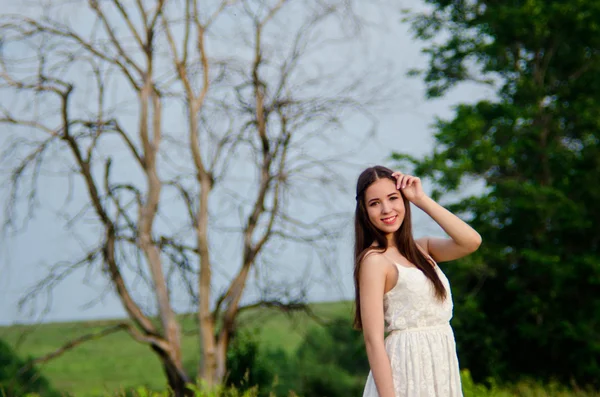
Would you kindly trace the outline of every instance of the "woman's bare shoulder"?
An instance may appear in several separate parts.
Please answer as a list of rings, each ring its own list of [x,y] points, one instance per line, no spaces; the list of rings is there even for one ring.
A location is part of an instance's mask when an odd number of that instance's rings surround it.
[[[367,252],[363,257],[361,261],[361,274],[365,273],[369,273],[374,275],[378,274],[385,275],[389,271],[391,263],[389,259],[379,250],[374,249]]]

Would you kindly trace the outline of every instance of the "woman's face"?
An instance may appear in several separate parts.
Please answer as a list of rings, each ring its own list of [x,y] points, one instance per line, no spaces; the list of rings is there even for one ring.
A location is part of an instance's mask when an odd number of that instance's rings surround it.
[[[405,208],[402,196],[393,181],[387,178],[382,178],[377,180],[365,190],[365,203],[369,219],[374,226],[388,235],[393,233],[399,229],[404,219],[405,213]]]

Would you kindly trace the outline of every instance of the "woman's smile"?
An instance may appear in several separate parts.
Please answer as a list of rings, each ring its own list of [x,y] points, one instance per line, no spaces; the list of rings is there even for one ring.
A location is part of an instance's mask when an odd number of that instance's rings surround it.
[[[397,215],[393,215],[393,216],[381,219],[385,224],[389,225],[393,225],[398,217]]]

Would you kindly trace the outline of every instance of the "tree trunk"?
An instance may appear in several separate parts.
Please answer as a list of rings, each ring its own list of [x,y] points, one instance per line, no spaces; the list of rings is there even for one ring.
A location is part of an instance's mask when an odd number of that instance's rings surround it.
[[[177,364],[171,359],[167,353],[154,347],[155,352],[159,355],[168,384],[169,387],[172,392],[174,397],[193,397],[194,393],[189,389],[187,388],[187,384],[192,382],[191,381],[182,368],[178,368]]]
[[[200,331],[200,353],[201,361],[198,374],[199,378],[203,379],[209,387],[216,385],[215,381],[216,377],[216,355],[215,320],[210,309],[210,300],[212,276],[208,243],[208,203],[209,195],[212,183],[205,172],[200,175],[200,181],[201,187],[199,209],[197,216],[197,241],[200,260],[200,276],[198,280],[199,302],[198,318]],[[196,117],[192,115],[190,117],[193,121]]]
[[[229,344],[229,333],[226,329],[222,329],[220,333],[217,342],[215,356],[216,365],[215,380],[215,384],[221,384],[225,381],[227,373],[227,352]]]

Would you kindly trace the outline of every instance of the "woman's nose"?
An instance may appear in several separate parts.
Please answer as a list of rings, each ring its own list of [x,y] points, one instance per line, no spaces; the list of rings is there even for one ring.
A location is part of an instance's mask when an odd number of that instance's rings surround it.
[[[391,210],[391,206],[389,202],[385,201],[382,204],[382,211],[383,213],[387,213]]]

